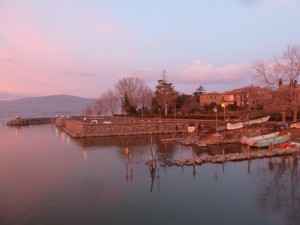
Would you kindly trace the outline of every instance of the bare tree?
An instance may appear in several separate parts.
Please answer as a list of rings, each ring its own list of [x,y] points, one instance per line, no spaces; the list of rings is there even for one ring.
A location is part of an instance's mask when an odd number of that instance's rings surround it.
[[[100,99],[97,99],[94,105],[94,110],[97,115],[102,115],[104,113],[106,105],[105,107],[105,105],[102,98],[98,98]]]
[[[124,97],[128,98],[129,103],[128,103],[130,107],[132,107],[136,109],[139,107],[143,107],[148,99],[151,92],[151,89],[149,88],[144,80],[136,77],[127,77],[129,78],[124,78],[119,80],[115,87],[121,99],[124,99]]]
[[[299,89],[297,84],[300,77],[300,46],[287,46],[287,47],[280,57],[275,57],[271,60],[266,62],[261,61],[257,61],[253,63],[253,68],[255,76],[269,91],[273,97],[270,107],[274,106],[284,112],[290,109],[293,111],[293,121],[297,120],[298,107],[300,103],[299,100]]]
[[[258,86],[257,86],[252,85],[244,87],[244,88],[246,95],[245,99],[247,99],[247,104],[244,105],[248,107],[248,109],[255,110],[259,110],[264,108],[266,102],[272,100],[272,95],[271,95],[269,90],[265,88],[262,88]]]
[[[91,105],[87,105],[84,109],[84,114],[85,116],[89,116],[93,114],[93,109]]]
[[[143,115],[146,109],[148,112],[149,108],[150,110],[152,105],[153,92],[148,86],[145,86],[142,91],[140,100],[141,101],[140,104],[141,104],[140,107],[142,111],[142,113]]]
[[[106,111],[108,109],[113,116],[115,113],[116,108],[119,101],[118,97],[115,91],[108,89],[107,91],[102,94],[100,98],[104,107],[104,111]]]
[[[100,115],[103,114],[103,103],[101,98],[100,98],[98,99],[97,99],[94,105],[94,108],[96,115]]]

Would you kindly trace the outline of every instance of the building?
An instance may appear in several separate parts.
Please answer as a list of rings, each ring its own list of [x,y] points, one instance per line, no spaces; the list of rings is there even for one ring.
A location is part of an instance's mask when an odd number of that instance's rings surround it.
[[[217,92],[211,92],[213,93],[209,93],[201,94],[200,97],[200,107],[204,107],[206,105],[210,105],[212,103],[218,104],[216,105],[222,104],[222,94]]]
[[[215,92],[207,93],[200,95],[200,106],[203,107],[206,105],[211,105],[209,104],[215,103],[216,105],[220,105],[224,104],[226,106],[225,107],[229,105],[235,105],[236,107],[243,108],[249,108],[247,107],[255,108],[259,105],[263,103],[263,99],[264,99],[270,96],[269,95],[267,91],[257,86],[251,86],[249,87],[241,88],[228,91],[221,93]]]

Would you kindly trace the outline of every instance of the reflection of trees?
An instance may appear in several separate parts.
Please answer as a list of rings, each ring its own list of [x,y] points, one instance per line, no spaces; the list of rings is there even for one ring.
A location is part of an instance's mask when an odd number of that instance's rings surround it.
[[[170,141],[172,142],[158,142],[157,145],[157,158],[160,159],[169,159],[173,158],[174,155],[177,149],[178,145],[175,141]]]
[[[298,159],[296,155],[292,157],[286,157],[271,159],[269,160],[267,169],[262,169],[258,170],[258,177],[261,177],[262,190],[257,200],[258,207],[265,211],[272,210],[272,212],[283,214],[285,215],[285,224],[295,225],[300,223],[300,188],[298,164]]]

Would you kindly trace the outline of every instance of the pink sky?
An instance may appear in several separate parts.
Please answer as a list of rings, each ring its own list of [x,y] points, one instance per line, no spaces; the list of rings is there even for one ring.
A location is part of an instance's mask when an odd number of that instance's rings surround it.
[[[149,2],[130,1],[90,2],[76,0],[72,1],[64,0],[43,1],[29,0],[5,0],[0,3],[0,20],[5,22],[0,23],[0,99],[11,99],[30,96],[65,94],[96,98],[124,77],[136,76],[145,80],[153,90],[164,69],[167,70],[168,81],[173,83],[177,91],[190,94],[201,84],[208,91],[224,91],[255,83],[250,73],[252,61],[258,59],[268,59],[274,54],[280,54],[287,44],[299,44],[300,30],[295,28],[300,18],[298,1],[260,0],[250,2],[243,0],[230,1],[220,0],[217,5],[195,1],[184,3],[169,1],[162,3],[156,0]]]

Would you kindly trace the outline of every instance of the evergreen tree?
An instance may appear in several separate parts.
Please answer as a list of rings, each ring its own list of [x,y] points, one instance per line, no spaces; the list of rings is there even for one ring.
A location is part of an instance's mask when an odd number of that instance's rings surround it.
[[[193,94],[195,98],[196,102],[200,103],[200,96],[206,92],[205,88],[201,85],[200,84],[198,88],[197,88],[195,92],[193,92]]]
[[[153,109],[157,110],[155,111],[160,111],[157,109],[164,110],[165,117],[166,116],[168,115],[168,109],[172,108],[175,104],[177,93],[174,89],[174,88],[173,84],[166,81],[166,70],[163,70],[162,77],[162,79],[158,80],[158,84],[157,84],[153,100]]]

